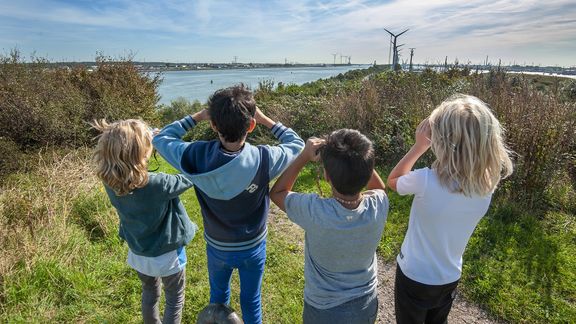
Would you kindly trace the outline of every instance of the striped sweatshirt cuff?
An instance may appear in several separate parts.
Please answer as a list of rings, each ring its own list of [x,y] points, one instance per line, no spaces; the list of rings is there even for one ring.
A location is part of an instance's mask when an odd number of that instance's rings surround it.
[[[271,130],[273,134],[276,138],[280,138],[286,131],[289,128],[281,124],[280,122],[277,122],[271,129]]]
[[[179,121],[185,130],[188,131],[197,125],[194,119],[189,115]]]

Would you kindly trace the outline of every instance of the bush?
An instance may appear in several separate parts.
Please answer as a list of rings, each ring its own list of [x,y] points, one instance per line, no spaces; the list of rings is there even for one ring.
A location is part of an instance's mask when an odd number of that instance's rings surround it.
[[[160,81],[159,76],[150,77],[142,74],[137,70],[130,60],[114,60],[102,56],[96,57],[97,67],[93,73],[81,66],[70,68],[57,66],[39,58],[32,58],[32,62],[27,63],[22,60],[19,52],[15,50],[7,56],[0,56],[0,137],[8,138],[21,149],[35,149],[45,146],[68,146],[77,147],[89,142],[95,133],[89,131],[88,122],[98,118],[114,120],[139,117],[149,121],[154,121],[156,117],[155,106],[157,102],[156,87]]]
[[[259,106],[267,113],[293,128],[304,138],[322,135],[339,128],[355,128],[370,137],[375,144],[378,162],[392,167],[412,145],[415,127],[442,101],[455,93],[466,93],[474,95],[488,103],[507,130],[506,138],[512,150],[516,152],[516,172],[502,186],[509,189],[509,197],[532,206],[541,205],[544,201],[544,192],[558,171],[565,170],[575,179],[576,115],[576,104],[574,100],[565,100],[565,94],[550,87],[538,91],[530,78],[517,75],[510,77],[502,69],[485,74],[471,74],[468,68],[455,67],[442,74],[429,69],[419,74],[386,72],[367,74],[352,72],[333,78],[299,86],[292,85],[274,90],[266,88],[257,91],[256,96]],[[418,164],[429,165],[433,157],[429,154]],[[505,194],[505,190],[499,190],[499,194]]]
[[[170,105],[161,104],[158,108],[157,113],[159,117],[159,121],[162,126],[166,125],[176,120],[180,119],[184,117],[200,110],[203,108],[199,101],[195,101],[192,103],[182,97],[181,97],[171,102]]]
[[[487,76],[478,76],[473,79],[471,84],[470,93],[486,101],[495,112],[497,116],[507,130],[506,137],[510,147],[517,155],[514,172],[509,181],[509,186],[514,190],[510,192],[512,198],[530,206],[540,205],[543,201],[544,197],[543,193],[554,179],[556,175],[568,169],[575,161],[573,148],[576,147],[576,101],[564,101],[554,90],[545,91],[537,90],[529,78],[525,77],[519,77],[510,78],[502,73]]]
[[[19,149],[17,145],[11,139],[5,138],[0,137],[0,180],[6,176],[12,173],[17,171],[21,168],[22,164],[22,160],[24,155]]]

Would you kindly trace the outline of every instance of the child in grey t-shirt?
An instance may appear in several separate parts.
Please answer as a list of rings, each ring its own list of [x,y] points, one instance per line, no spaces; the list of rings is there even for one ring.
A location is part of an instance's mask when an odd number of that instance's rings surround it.
[[[374,169],[374,151],[369,139],[356,130],[342,129],[330,134],[326,140],[311,138],[307,142],[304,150],[277,181],[269,193],[273,202],[286,212],[289,218],[305,230],[305,254],[304,323],[375,323],[378,308],[377,291],[377,271],[376,250],[384,228],[389,206],[384,184]],[[321,158],[325,171],[325,178],[332,186],[332,198],[323,198],[315,194],[296,193],[291,190],[299,172],[310,161],[317,161]],[[369,191],[362,192],[365,186]]]

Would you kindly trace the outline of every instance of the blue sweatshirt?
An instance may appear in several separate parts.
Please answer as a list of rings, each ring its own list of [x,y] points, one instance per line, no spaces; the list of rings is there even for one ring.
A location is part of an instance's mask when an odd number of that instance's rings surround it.
[[[162,156],[173,166],[192,180],[201,207],[205,230],[205,236],[207,243],[220,250],[229,251],[236,251],[248,249],[260,243],[266,236],[266,223],[269,207],[268,182],[279,175],[297,156],[304,147],[304,142],[294,131],[277,122],[270,130],[281,143],[276,146],[263,145],[253,146],[246,142],[241,151],[232,154],[223,150],[219,140],[207,141],[185,142],[181,138],[195,126],[195,121],[188,116],[165,127],[153,138],[153,145]]]

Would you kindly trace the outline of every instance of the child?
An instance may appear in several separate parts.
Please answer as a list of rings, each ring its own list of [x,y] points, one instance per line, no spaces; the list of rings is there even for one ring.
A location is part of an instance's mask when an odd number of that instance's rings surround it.
[[[101,132],[94,155],[97,176],[102,180],[112,205],[116,208],[120,219],[119,236],[127,242],[129,248],[127,262],[137,273],[142,283],[142,315],[145,323],[160,323],[159,309],[160,281],[164,284],[165,297],[165,307],[163,323],[180,323],[184,301],[186,253],[184,247],[194,237],[197,227],[189,218],[178,196],[192,186],[191,182],[181,175],[171,175],[160,173],[151,173],[147,171],[148,163],[152,150],[152,135],[145,123],[139,120],[130,119],[109,124],[105,121],[94,122],[93,127]]]
[[[270,194],[272,201],[281,209],[286,212],[289,218],[305,230],[305,257],[304,274],[305,278],[303,323],[375,323],[378,309],[377,288],[377,270],[376,249],[380,241],[387,216],[389,206],[387,197],[384,191],[385,185],[374,169],[374,153],[371,141],[356,130],[342,129],[330,134],[325,141],[320,139],[309,139],[303,152],[275,183]],[[332,198],[322,198],[315,194],[296,193],[291,191],[298,174],[308,161],[317,161],[320,156],[325,170],[324,175],[332,189]],[[369,191],[361,192],[365,185]]]
[[[391,172],[388,178],[388,185],[402,195],[415,194],[411,209],[408,230],[397,258],[398,262],[395,285],[395,303],[397,323],[445,323],[452,304],[462,268],[462,258],[466,245],[476,226],[488,209],[492,194],[501,179],[512,173],[512,163],[503,140],[503,131],[498,121],[485,103],[473,96],[459,95],[450,98],[438,106],[429,117],[421,122],[416,131],[416,143]],[[412,170],[414,163],[431,147],[436,159],[431,168]]]
[[[271,179],[279,175],[286,166],[294,159],[305,144],[295,132],[279,123],[275,123],[257,108],[252,93],[242,85],[216,91],[209,99],[208,108],[168,125],[154,138],[153,143],[160,154],[173,166],[187,175],[194,183],[204,222],[210,289],[210,303],[230,304],[230,281],[233,269],[238,269],[240,280],[240,302],[244,323],[262,323],[260,292],[266,254],[267,217],[269,206],[268,184]],[[255,127],[258,122],[271,130],[281,144],[277,146],[253,146],[246,142],[246,137]],[[218,135],[218,139],[210,141],[183,142],[182,136],[203,120],[210,121],[211,126]]]

